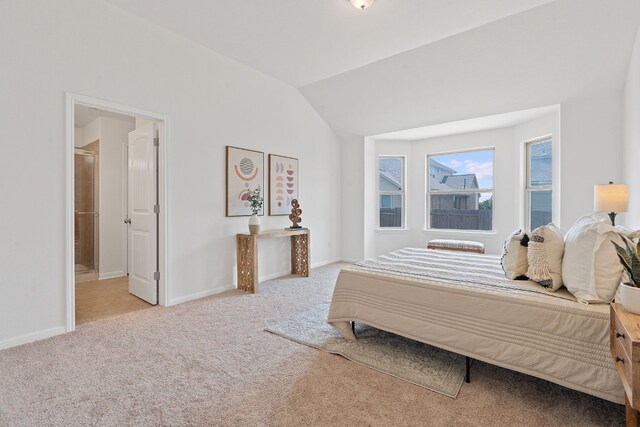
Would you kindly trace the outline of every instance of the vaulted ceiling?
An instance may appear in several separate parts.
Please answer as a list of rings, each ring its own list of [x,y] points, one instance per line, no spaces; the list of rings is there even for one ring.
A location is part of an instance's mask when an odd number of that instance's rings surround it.
[[[298,88],[339,135],[367,135],[560,103],[567,99],[622,87],[640,20],[640,0],[378,0],[365,11],[356,10],[345,0],[188,0],[106,0],[116,6]]]
[[[552,0],[379,0],[366,11],[357,10],[346,0],[107,0],[112,4],[186,37],[213,50],[297,87],[306,85],[473,28],[545,3]]]

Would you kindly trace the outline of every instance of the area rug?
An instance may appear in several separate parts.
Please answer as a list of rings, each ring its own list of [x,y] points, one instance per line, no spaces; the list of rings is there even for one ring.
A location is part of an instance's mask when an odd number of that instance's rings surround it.
[[[350,342],[345,339],[327,323],[328,304],[321,304],[308,311],[266,328],[266,331],[321,350],[342,356],[354,362],[444,395],[453,398],[457,397],[465,375],[464,357],[426,344],[421,343],[362,324],[356,324],[357,342]]]

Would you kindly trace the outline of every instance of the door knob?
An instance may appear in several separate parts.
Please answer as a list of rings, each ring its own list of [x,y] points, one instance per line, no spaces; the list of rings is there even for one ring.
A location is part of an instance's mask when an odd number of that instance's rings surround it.
[[[131,220],[130,218],[126,218],[124,221],[124,223],[129,224],[131,224]]]

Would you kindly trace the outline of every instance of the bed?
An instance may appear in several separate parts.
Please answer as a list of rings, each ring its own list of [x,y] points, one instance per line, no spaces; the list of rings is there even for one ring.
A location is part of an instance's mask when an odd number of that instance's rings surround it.
[[[498,256],[414,248],[404,248],[342,269],[336,282],[327,321],[347,339],[355,341],[350,322],[362,323],[466,356],[534,376],[617,403],[624,403],[624,391],[609,352],[609,304],[581,304],[564,288],[552,293],[533,282],[509,280],[504,276]]]

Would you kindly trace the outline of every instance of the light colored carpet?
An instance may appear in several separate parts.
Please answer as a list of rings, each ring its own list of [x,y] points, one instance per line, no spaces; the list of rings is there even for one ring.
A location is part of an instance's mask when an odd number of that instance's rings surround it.
[[[329,301],[339,265],[314,269],[310,278],[287,277],[261,284],[259,294],[251,295],[236,291],[168,308],[151,308],[82,325],[76,332],[0,352],[0,426],[143,426],[147,425],[196,426],[352,426],[356,425],[511,426],[595,426],[624,425],[624,407],[534,378],[478,362],[474,363],[471,383],[464,386],[455,400],[375,371],[342,358],[264,332],[265,327]]]
[[[308,311],[266,328],[270,332],[292,340],[324,351],[342,356],[352,361],[411,383],[453,398],[457,396],[463,382],[465,373],[465,357],[362,324],[356,324],[357,342],[349,342],[326,322],[329,304],[321,304]]]

